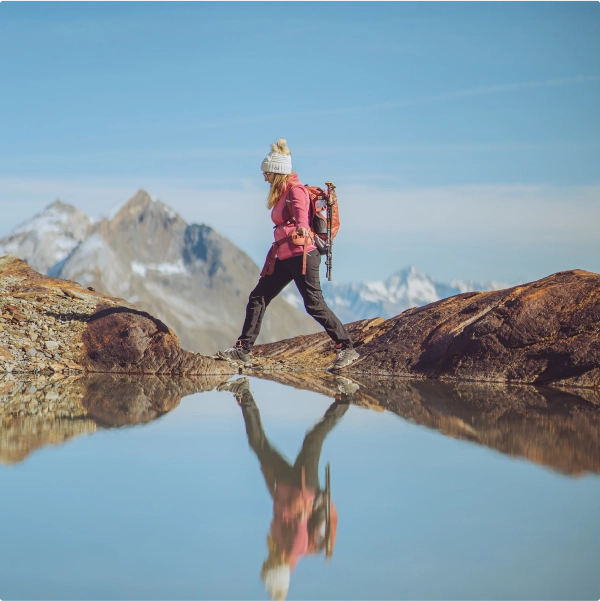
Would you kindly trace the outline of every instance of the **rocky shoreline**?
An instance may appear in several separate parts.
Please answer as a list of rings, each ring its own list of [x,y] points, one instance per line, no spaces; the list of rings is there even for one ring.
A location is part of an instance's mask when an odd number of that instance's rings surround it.
[[[529,384],[600,389],[600,275],[578,270],[561,272],[538,281],[503,290],[461,294],[421,307],[410,309],[391,319],[376,318],[347,324],[361,358],[342,371],[353,376],[386,376],[443,380]],[[230,375],[239,372],[238,366],[183,349],[177,336],[160,320],[121,299],[109,297],[71,281],[41,275],[15,256],[0,257],[0,374],[27,373],[54,378],[83,373],[160,374],[186,376]],[[325,332],[255,346],[253,364],[244,368],[248,373],[275,372],[321,372],[332,368],[336,352]]]
[[[423,307],[411,309],[392,319],[375,318],[347,324],[362,358],[343,371],[358,389],[350,402],[369,409],[390,411],[420,425],[573,475],[590,472],[600,473],[600,331],[600,276],[580,271],[558,273],[540,281],[501,291],[462,294]],[[176,408],[183,396],[212,389],[240,371],[332,397],[339,395],[339,385],[330,371],[336,352],[325,333],[298,337],[255,347],[253,365],[241,369],[224,361],[182,349],[179,339],[164,323],[123,300],[106,296],[70,281],[40,275],[18,258],[2,257],[0,267],[0,463],[20,462],[36,449],[105,428],[147,423]]]

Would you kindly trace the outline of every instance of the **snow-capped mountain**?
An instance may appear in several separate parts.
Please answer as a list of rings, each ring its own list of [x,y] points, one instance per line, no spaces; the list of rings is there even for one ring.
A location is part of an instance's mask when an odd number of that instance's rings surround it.
[[[69,230],[69,222],[61,216],[77,210],[67,205],[51,206],[7,237],[12,244],[0,250],[0,255],[9,253],[25,259],[36,269],[56,277],[73,280],[107,294],[123,298],[158,317],[176,332],[185,348],[210,354],[232,345],[241,331],[249,291],[256,285],[260,270],[247,255],[228,240],[206,225],[188,224],[172,209],[141,190],[134,197],[108,217],[92,224],[87,219],[88,229]],[[272,303],[264,320],[259,341],[266,342],[318,331],[319,327],[303,310],[299,311],[280,298]],[[19,230],[36,240],[36,253],[26,252],[30,247],[13,243],[17,238]],[[41,229],[55,234],[36,238],[33,232]]]
[[[453,280],[449,283],[436,282],[412,266],[398,271],[384,281],[343,284],[344,283],[324,282],[322,286],[324,297],[328,305],[344,323],[381,316],[387,318],[393,317],[411,307],[420,306],[467,291],[485,291],[506,288],[506,283]],[[287,301],[297,307],[302,308],[302,300],[295,287],[292,283],[285,290],[283,294]]]
[[[45,273],[58,262],[65,258],[88,234],[91,228],[91,220],[80,210],[70,205],[57,200],[31,219],[19,226],[6,236],[0,239],[0,256],[8,254],[22,258],[38,272]]]

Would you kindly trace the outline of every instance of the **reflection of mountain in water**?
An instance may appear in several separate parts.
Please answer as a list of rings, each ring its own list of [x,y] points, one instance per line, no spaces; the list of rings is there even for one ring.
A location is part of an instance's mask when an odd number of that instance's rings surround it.
[[[564,389],[527,386],[509,386],[485,383],[453,383],[436,381],[366,377],[359,379],[360,390],[353,395],[352,403],[372,409],[390,411],[403,418],[439,431],[445,435],[478,443],[514,457],[520,457],[570,475],[577,475],[587,472],[600,473],[600,391],[585,389]],[[184,396],[213,389],[223,378],[175,378],[97,374],[54,382],[46,380],[16,381],[0,381],[0,463],[13,463],[24,460],[31,452],[48,444],[60,444],[79,434],[92,433],[98,429],[147,423],[176,408]],[[281,372],[263,376],[284,384],[334,397],[338,392],[334,377],[325,372],[315,373],[308,379],[305,373]]]
[[[147,423],[176,408],[184,396],[214,388],[223,378],[212,380],[205,377],[187,378],[165,378],[157,376],[147,376],[133,377],[125,375],[96,374],[91,376],[63,380],[55,382],[39,379],[28,381],[0,381],[0,463],[14,463],[24,460],[32,452],[49,444],[60,444],[78,435],[94,433],[98,428],[109,428]]]

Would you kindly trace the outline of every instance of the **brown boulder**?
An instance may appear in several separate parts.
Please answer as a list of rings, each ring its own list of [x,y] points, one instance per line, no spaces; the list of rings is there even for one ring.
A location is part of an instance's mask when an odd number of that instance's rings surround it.
[[[87,326],[82,335],[84,350],[81,363],[87,372],[112,372],[147,374],[185,374],[189,375],[226,374],[235,372],[227,362],[215,360],[209,357],[182,349],[179,339],[164,323],[147,313],[128,306],[113,306],[100,304],[95,313],[88,318]]]

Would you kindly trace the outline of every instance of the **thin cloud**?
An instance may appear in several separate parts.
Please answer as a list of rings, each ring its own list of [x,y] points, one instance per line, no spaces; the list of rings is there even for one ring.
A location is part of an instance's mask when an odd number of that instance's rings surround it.
[[[508,92],[524,89],[549,88],[580,84],[600,81],[600,75],[579,75],[574,77],[511,83],[480,87],[469,88],[433,95],[367,105],[320,110],[283,112],[232,120],[214,121],[194,125],[198,129],[205,129],[220,128],[251,124],[279,119],[285,119],[303,117],[319,117],[390,110],[407,106],[423,104],[463,98],[471,96],[485,95]]]

